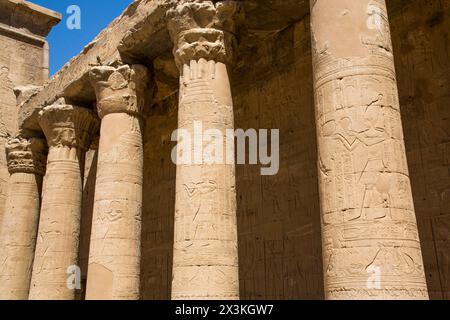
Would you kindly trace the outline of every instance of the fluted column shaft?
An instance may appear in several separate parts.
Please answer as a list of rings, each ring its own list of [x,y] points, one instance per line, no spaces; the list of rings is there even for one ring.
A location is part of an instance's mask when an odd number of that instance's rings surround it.
[[[9,140],[6,146],[8,169],[10,173],[9,188],[5,209],[5,213],[2,220],[0,232],[0,255],[2,262],[0,266],[0,300],[24,300],[28,299],[32,267],[34,255],[40,208],[40,194],[42,183],[42,178],[45,173],[46,155],[46,148],[45,141],[38,139],[26,139],[18,136]]]
[[[143,152],[142,127],[142,110],[144,106],[144,95],[148,93],[148,72],[144,66],[136,65],[130,66],[125,65],[117,67],[95,67],[90,71],[91,81],[96,91],[98,112],[102,120],[101,124],[93,216],[90,247],[86,299],[117,300],[136,300],[140,298],[141,223],[142,219]]]
[[[421,251],[406,158],[393,54],[386,5],[384,0],[311,0],[311,13],[316,114],[319,155],[319,169],[325,286],[326,299],[424,299],[428,297]]]
[[[213,161],[209,164],[198,150],[194,150],[190,163],[177,163],[173,266],[172,299],[239,299],[237,230],[235,176],[235,164]],[[231,63],[234,38],[233,34],[235,25],[233,19],[239,11],[239,6],[234,1],[220,2],[215,4],[211,1],[180,1],[177,7],[168,13],[169,29],[175,45],[174,54],[180,73],[179,107],[178,114],[178,130],[189,134],[192,140],[197,139],[194,135],[195,127],[201,125],[204,131],[214,129],[221,133],[224,138],[227,130],[234,130],[234,118],[232,97],[227,66]],[[203,141],[202,148],[206,147],[207,142]],[[223,153],[227,148],[223,145]]]
[[[56,104],[45,108],[40,113],[40,123],[49,144],[49,151],[46,175],[44,179],[42,197],[42,204],[34,264],[29,299],[34,300],[71,300],[75,298],[75,290],[68,285],[68,267],[78,266],[78,248],[79,244],[82,192],[82,186],[84,166],[84,155],[98,129],[98,119],[95,114],[87,109],[64,104]]]

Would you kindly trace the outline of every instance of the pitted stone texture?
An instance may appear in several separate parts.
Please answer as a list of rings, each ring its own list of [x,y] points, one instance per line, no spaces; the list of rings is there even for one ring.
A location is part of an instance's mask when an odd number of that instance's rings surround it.
[[[8,169],[11,174],[18,172],[37,174],[44,177],[45,173],[47,156],[47,148],[46,143],[44,140],[36,138],[25,139],[18,136],[7,141],[6,148],[7,159],[8,165]]]
[[[149,74],[146,67],[139,65],[122,65],[117,67],[109,66],[100,66],[92,68],[90,72],[90,76],[91,82],[95,89],[97,98],[97,109],[100,118],[104,118],[106,115],[114,113],[127,113],[136,116],[141,116],[143,110],[146,94],[149,89]]]
[[[357,1],[347,0],[311,0],[314,73],[317,129],[319,153],[319,174],[322,220],[322,234],[326,299],[427,299],[428,297],[405,150],[388,19],[384,0]],[[342,39],[335,37],[336,33],[347,35]]]
[[[0,270],[0,281],[1,285],[0,300],[24,300],[28,298],[32,266],[34,255],[40,207],[40,193],[42,181],[42,177],[45,173],[46,146],[44,141],[35,138],[28,140],[18,136],[10,140],[6,146],[9,170],[11,174],[9,181],[9,190],[0,230],[0,255],[2,259]]]
[[[174,51],[176,62],[179,68],[193,60],[205,59],[225,63],[230,63],[233,57],[233,52],[236,40],[235,38],[236,26],[241,14],[241,7],[238,1],[222,1],[215,3],[212,1],[197,0],[193,1],[179,1],[176,8],[172,9],[167,12],[168,26],[172,39],[175,44]]]
[[[235,170],[234,164],[204,164],[178,164],[176,178],[172,296],[173,299],[239,299],[239,294],[237,232]],[[226,1],[215,4],[211,1],[182,1],[176,9],[168,12],[168,24],[175,46],[174,52],[180,72],[180,85],[178,119],[178,128],[186,131],[193,135],[195,122],[201,122],[204,130],[217,129],[225,136],[226,129],[234,129],[234,118],[232,96],[226,63],[231,61],[232,36],[228,37],[227,31],[215,29],[220,26],[224,27],[237,10],[237,3],[233,1]]]
[[[92,139],[92,134],[98,132],[99,121],[96,115],[91,111],[87,109],[66,104],[65,103],[64,99],[60,99],[57,103],[47,107],[40,111],[40,125],[47,139],[47,142],[50,147],[65,147],[69,149],[77,148],[85,151],[89,149]]]
[[[42,205],[36,249],[32,275],[29,299],[34,300],[71,300],[75,298],[75,290],[67,285],[69,268],[78,267],[78,254],[79,244],[84,162],[85,152],[91,143],[91,139],[97,134],[99,120],[93,112],[83,108],[64,104],[48,106],[41,111],[40,118],[41,125],[49,144],[49,151],[46,175],[44,181],[42,196]]]
[[[43,89],[43,87],[42,86],[28,85],[26,86],[19,86],[14,88],[14,93],[16,97],[16,102],[17,106],[20,106]]]
[[[142,114],[146,92],[150,90],[147,69],[140,65],[129,66],[125,65],[117,67],[95,67],[90,71],[91,81],[96,91],[98,112],[102,119],[98,152],[97,173],[89,257],[88,276],[86,299],[106,299],[136,300],[140,298],[141,225],[142,217],[143,153],[142,126]]]

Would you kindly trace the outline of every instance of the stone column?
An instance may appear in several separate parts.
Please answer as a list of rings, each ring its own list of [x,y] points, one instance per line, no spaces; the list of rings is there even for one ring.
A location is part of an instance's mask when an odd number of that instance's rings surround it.
[[[140,298],[141,221],[142,209],[143,163],[142,116],[149,77],[146,67],[139,65],[114,67],[95,67],[90,71],[91,80],[96,92],[98,113],[102,120],[101,124],[93,216],[89,257],[86,299],[115,300],[136,300]]]
[[[46,145],[44,140],[32,138],[26,139],[18,136],[9,140],[6,146],[7,161],[10,174],[9,185],[9,190],[6,202],[5,211],[2,221],[0,233],[0,256],[2,260],[0,267],[0,300],[24,300],[28,299],[32,267],[34,255],[40,208],[40,194],[42,183],[42,178],[45,174],[46,156]]]
[[[172,299],[239,299],[238,260],[235,173],[235,165],[218,158],[211,162],[206,161],[201,149],[207,146],[206,140],[195,145],[201,150],[194,150],[190,161],[177,164],[173,268]],[[178,114],[178,129],[190,135],[192,142],[202,137],[194,136],[194,128],[201,126],[205,131],[212,129],[221,133],[223,139],[227,129],[234,130],[234,118],[232,97],[227,66],[231,63],[233,50],[235,25],[234,20],[240,9],[236,1],[215,2],[211,1],[180,1],[175,9],[168,11],[168,27],[175,45],[174,54],[180,73],[179,107]],[[224,144],[222,151],[226,149]]]
[[[326,299],[428,299],[427,289],[406,158],[392,47],[385,0],[311,0],[311,19],[317,130],[319,153],[319,168],[325,289]]]
[[[98,119],[94,113],[87,109],[65,104],[61,100],[54,105],[44,108],[40,113],[40,125],[47,139],[49,150],[46,175],[43,182],[42,204],[37,243],[29,298],[33,300],[73,300],[76,292],[67,285],[70,269],[78,265],[78,250],[79,244],[83,173],[85,152],[89,148],[92,137],[96,135],[98,130]]]

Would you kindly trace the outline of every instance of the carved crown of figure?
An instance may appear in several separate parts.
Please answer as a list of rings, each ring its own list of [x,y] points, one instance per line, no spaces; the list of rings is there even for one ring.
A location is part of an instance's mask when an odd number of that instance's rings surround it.
[[[112,113],[127,113],[139,116],[142,112],[145,104],[145,96],[148,96],[152,88],[149,87],[150,82],[148,69],[142,65],[121,65],[117,66],[95,66],[90,71],[90,79],[96,93],[97,101],[97,106],[99,117],[102,118],[106,115]]]
[[[100,122],[96,114],[92,111],[85,108],[66,104],[64,98],[60,98],[55,104],[46,107],[39,112],[39,123],[46,137],[49,146],[63,146],[80,148],[84,150],[89,149],[92,139],[97,133],[99,129]]]
[[[6,152],[8,169],[11,174],[16,173],[30,173],[45,176],[47,153],[48,149],[44,139],[34,138],[28,139],[18,135],[10,139],[9,139],[5,146]]]
[[[233,58],[234,47],[236,46],[236,32],[237,26],[242,17],[241,4],[237,1],[218,1],[220,2],[205,0],[182,0],[177,2],[176,7],[167,11],[168,27],[172,39],[175,45],[174,50],[174,54],[178,68],[181,68],[183,64],[187,64],[192,60],[198,60],[202,58],[209,60],[213,60],[217,62],[230,63]]]

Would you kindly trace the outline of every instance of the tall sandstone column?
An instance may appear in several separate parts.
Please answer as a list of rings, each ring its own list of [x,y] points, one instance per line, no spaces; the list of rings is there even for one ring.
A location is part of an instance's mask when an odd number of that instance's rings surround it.
[[[311,9],[316,116],[319,148],[319,167],[323,249],[326,299],[427,299],[428,295],[407,164],[387,10],[384,0],[311,0]]]
[[[40,125],[47,139],[49,150],[46,175],[44,179],[42,197],[42,204],[29,299],[34,300],[73,300],[76,292],[68,286],[68,268],[78,265],[78,249],[79,243],[83,176],[85,151],[89,148],[92,138],[98,132],[98,119],[94,113],[87,109],[66,104],[60,101],[55,104],[44,108],[40,113]]]
[[[114,67],[102,66],[93,68],[90,73],[92,83],[96,92],[98,113],[102,120],[101,124],[93,216],[89,258],[86,299],[117,300],[136,300],[140,298],[140,276],[143,163],[142,113],[145,102],[144,97],[147,93],[149,76],[146,67],[139,65]]]
[[[40,194],[42,183],[42,178],[45,174],[46,156],[46,145],[44,140],[32,138],[28,139],[18,136],[9,140],[6,146],[6,152],[8,167],[10,173],[9,188],[0,234],[0,256],[2,260],[0,268],[0,300],[24,300],[28,299],[32,267],[34,256],[40,209]]]
[[[195,150],[190,163],[177,163],[173,270],[172,299],[239,299],[237,231],[235,175],[235,164],[216,163],[206,164],[200,150]],[[192,141],[200,137],[194,137],[194,127],[199,124],[206,130],[211,129],[219,130],[224,136],[227,129],[234,130],[234,118],[232,98],[227,67],[231,63],[234,38],[235,24],[233,20],[239,12],[239,5],[233,1],[214,2],[210,1],[180,1],[176,8],[168,11],[168,27],[175,45],[174,54],[180,73],[179,107],[178,114],[178,129],[190,134]],[[203,140],[203,148],[208,143]]]

